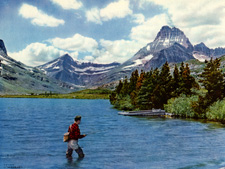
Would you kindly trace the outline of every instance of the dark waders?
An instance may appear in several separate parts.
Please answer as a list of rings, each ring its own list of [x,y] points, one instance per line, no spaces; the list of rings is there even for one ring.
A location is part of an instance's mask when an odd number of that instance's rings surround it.
[[[76,153],[78,154],[79,158],[84,158],[84,154],[82,149],[81,148],[80,146],[78,149],[75,149]],[[66,153],[67,158],[68,157],[72,157],[73,149],[68,147],[68,149]]]

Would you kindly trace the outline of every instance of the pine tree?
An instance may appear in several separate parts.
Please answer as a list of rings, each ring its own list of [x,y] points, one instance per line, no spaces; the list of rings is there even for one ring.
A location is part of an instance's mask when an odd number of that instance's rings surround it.
[[[179,82],[180,76],[179,71],[177,66],[176,64],[174,69],[172,83],[173,90],[173,94],[171,94],[175,97],[179,96]]]
[[[123,83],[123,88],[122,86],[121,92],[122,96],[128,95],[129,93],[129,85],[128,80],[126,75],[125,78],[125,79]]]
[[[180,68],[180,77],[181,77],[184,71],[184,63],[182,61]]]
[[[191,89],[195,87],[196,88],[198,88],[198,86],[197,82],[196,82],[194,77],[192,77],[190,71],[189,66],[187,63],[186,66],[184,69],[182,76],[183,82],[183,86],[182,93],[187,95],[191,95],[192,93]]]
[[[192,106],[196,113],[201,117],[205,117],[205,114],[208,107],[212,104],[218,100],[223,98],[224,84],[224,76],[222,72],[222,70],[220,70],[220,59],[211,60],[213,59],[211,58],[212,59],[208,62],[206,62],[207,64],[204,70],[200,76],[201,80],[200,81],[207,91],[207,92],[205,96],[200,96],[198,100],[198,101],[193,103]]]
[[[182,62],[180,67],[179,78],[179,86],[178,95],[181,95],[179,94],[184,93],[184,88],[185,84],[184,77],[183,75],[185,67],[184,69],[184,63]]]
[[[113,106],[114,105],[117,99],[116,97],[117,95],[115,91],[111,93],[110,96],[110,102]]]
[[[137,107],[143,110],[146,109],[152,109],[152,101],[151,103],[152,93],[154,88],[153,79],[156,75],[157,73],[158,75],[158,69],[155,69],[153,74],[152,70],[149,72],[148,72],[145,74],[143,82],[137,96]]]
[[[122,89],[123,85],[122,81],[120,79],[118,86],[116,88],[115,92],[119,95]]]
[[[200,76],[202,79],[200,81],[205,88],[208,92],[208,95],[211,97],[212,101],[216,101],[217,99],[221,99],[223,96],[223,90],[224,76],[221,69],[220,68],[220,59],[216,58],[218,59],[212,60],[212,57],[210,61],[209,61],[204,69],[204,71]]]
[[[145,76],[145,72],[142,70],[140,75],[137,81],[136,88],[137,93],[139,91],[141,87],[145,77],[143,76]]]
[[[129,94],[134,91],[136,90],[136,88],[137,82],[139,78],[139,74],[137,69],[133,72],[132,73],[132,74],[130,78],[129,87],[129,91],[128,92]]]
[[[184,64],[183,61],[180,68],[180,72],[179,85],[178,95],[183,94],[187,95],[191,95],[192,93],[191,89],[194,88],[199,88],[199,86],[197,82],[196,82],[194,77],[192,76],[191,75],[190,71],[189,66],[187,63],[185,67],[184,68]]]
[[[168,99],[170,99],[172,96],[172,77],[170,73],[170,68],[168,62],[166,62],[163,66],[158,78],[159,80],[159,81],[155,83],[155,89],[153,91],[154,98],[153,102],[154,108],[163,108],[163,105],[167,103]]]

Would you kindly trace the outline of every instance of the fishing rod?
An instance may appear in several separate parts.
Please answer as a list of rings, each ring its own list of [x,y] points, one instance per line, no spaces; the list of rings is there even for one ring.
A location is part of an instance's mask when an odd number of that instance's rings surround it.
[[[91,132],[87,132],[86,136],[87,135],[90,135],[100,133],[103,131],[93,131]]]

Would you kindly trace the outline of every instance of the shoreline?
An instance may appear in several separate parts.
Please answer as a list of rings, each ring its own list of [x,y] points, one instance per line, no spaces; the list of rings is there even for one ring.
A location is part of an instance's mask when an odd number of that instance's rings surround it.
[[[111,91],[106,89],[86,89],[84,90],[78,91],[71,93],[64,94],[52,93],[47,93],[47,92],[39,94],[8,94],[0,95],[0,98],[30,98],[51,99],[109,99],[109,98]]]
[[[89,94],[80,94],[82,95],[78,94],[77,95],[65,94],[58,94],[56,95],[47,96],[39,95],[0,95],[0,98],[30,98],[47,99],[109,99],[109,95],[99,94],[101,95]]]

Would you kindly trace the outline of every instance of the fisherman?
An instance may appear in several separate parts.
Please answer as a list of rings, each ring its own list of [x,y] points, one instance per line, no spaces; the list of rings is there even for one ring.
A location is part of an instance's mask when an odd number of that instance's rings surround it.
[[[75,150],[79,157],[80,158],[84,158],[84,154],[82,149],[81,148],[78,144],[78,139],[80,139],[86,136],[85,134],[83,135],[80,134],[80,130],[78,125],[81,123],[81,116],[76,116],[74,119],[74,123],[71,125],[70,125],[68,130],[69,134],[68,148],[66,154],[67,158],[70,157],[72,157],[73,150]]]

